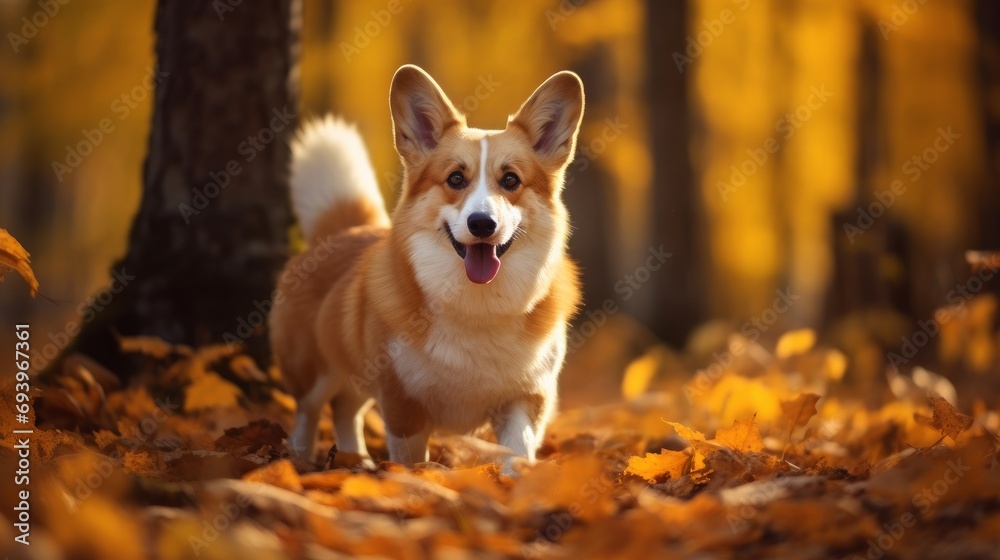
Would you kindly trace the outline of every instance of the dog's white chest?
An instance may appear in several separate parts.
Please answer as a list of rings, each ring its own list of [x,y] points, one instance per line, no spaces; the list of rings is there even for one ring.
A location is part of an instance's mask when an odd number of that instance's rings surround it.
[[[560,329],[547,339],[532,343],[525,340],[518,328],[506,332],[500,329],[471,332],[442,322],[434,322],[423,344],[413,344],[403,340],[395,341],[396,350],[393,354],[393,366],[407,394],[422,403],[437,427],[460,432],[467,432],[481,425],[492,413],[515,398],[533,393],[556,390],[556,379],[565,351],[564,331]]]

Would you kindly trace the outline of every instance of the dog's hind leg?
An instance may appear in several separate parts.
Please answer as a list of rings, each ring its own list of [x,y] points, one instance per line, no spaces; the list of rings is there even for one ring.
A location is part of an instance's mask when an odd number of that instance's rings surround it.
[[[369,397],[353,394],[349,388],[334,398],[332,402],[334,427],[336,438],[336,444],[339,452],[355,453],[370,462],[370,458],[364,437],[364,417],[375,401]]]
[[[312,461],[315,448],[317,426],[323,405],[335,394],[337,387],[331,375],[320,375],[311,389],[302,397],[298,399],[295,426],[290,439],[290,446],[297,455],[308,461]]]

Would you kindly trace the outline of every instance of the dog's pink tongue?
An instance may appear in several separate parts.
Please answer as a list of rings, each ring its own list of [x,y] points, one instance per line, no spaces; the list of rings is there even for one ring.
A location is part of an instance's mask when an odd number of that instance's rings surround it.
[[[496,247],[492,244],[476,244],[468,245],[465,260],[465,267],[468,278],[473,282],[480,284],[486,284],[493,280],[496,276],[500,267],[500,261],[496,254]]]

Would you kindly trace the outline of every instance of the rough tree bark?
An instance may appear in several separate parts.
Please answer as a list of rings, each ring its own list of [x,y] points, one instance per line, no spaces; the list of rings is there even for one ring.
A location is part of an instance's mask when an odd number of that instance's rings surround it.
[[[266,359],[267,346],[260,317],[269,304],[275,280],[287,256],[288,230],[292,220],[287,188],[288,140],[295,128],[296,92],[293,84],[299,37],[299,0],[272,0],[251,3],[159,0],[155,24],[159,82],[156,89],[152,127],[144,170],[142,201],[130,233],[128,253],[112,268],[112,278],[127,279],[127,285],[94,320],[86,325],[69,350],[88,354],[124,377],[129,375],[133,363],[119,352],[118,335],[151,335],[173,342],[198,345],[236,338],[243,339],[252,355]]]

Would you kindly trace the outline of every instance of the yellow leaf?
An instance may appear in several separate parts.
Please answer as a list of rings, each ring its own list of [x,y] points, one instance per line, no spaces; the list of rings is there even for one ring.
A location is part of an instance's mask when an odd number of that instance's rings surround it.
[[[653,348],[642,356],[636,359],[629,364],[626,369],[622,380],[621,389],[623,397],[628,398],[633,398],[646,392],[651,382],[661,367],[661,355],[657,348]]]
[[[700,441],[705,441],[706,439],[705,435],[699,431],[695,430],[676,422],[665,422],[669,425],[674,428],[674,429],[678,435],[689,442]]]
[[[644,457],[633,456],[628,461],[628,465],[624,472],[638,476],[652,483],[662,482],[667,479],[676,479],[681,477],[689,470],[692,456],[685,452],[668,450],[664,449],[658,454],[647,453]]]
[[[238,397],[242,395],[241,390],[235,385],[213,373],[208,373],[196,379],[185,390],[184,410],[188,412],[199,410],[236,406]]]
[[[708,456],[716,452],[720,448],[716,445],[705,441],[695,441],[691,443],[693,455],[691,470],[694,471],[701,471],[705,469]]]
[[[716,417],[719,425],[726,425],[754,414],[764,422],[772,422],[781,416],[780,395],[786,394],[787,378],[782,375],[766,375],[753,378],[727,373],[713,386],[708,390],[703,400],[709,412]]]
[[[34,275],[30,265],[29,253],[4,229],[0,229],[0,266],[0,282],[3,281],[4,266],[8,267],[19,273],[24,280],[28,283],[31,297],[34,298],[38,292],[39,284]]]
[[[703,433],[676,422],[665,422],[672,427],[679,436],[689,442],[691,446],[691,464],[689,468],[690,471],[698,471],[705,468],[705,461],[708,455],[718,448],[713,444],[706,441],[706,437]]]
[[[815,332],[810,329],[801,329],[785,333],[778,341],[775,352],[777,358],[785,358],[806,353],[811,349],[815,343],[816,337]]]
[[[794,399],[781,401],[782,414],[784,419],[789,425],[789,431],[793,431],[794,429],[805,425],[818,412],[816,406],[821,397],[819,395],[811,393],[803,393]]]
[[[764,447],[758,427],[756,423],[755,417],[752,417],[745,421],[735,421],[732,428],[718,430],[716,434],[716,442],[740,452],[756,452],[762,450]]]

